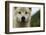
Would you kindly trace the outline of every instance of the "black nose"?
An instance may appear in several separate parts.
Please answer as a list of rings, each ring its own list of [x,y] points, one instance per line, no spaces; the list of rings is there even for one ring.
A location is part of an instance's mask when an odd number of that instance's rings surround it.
[[[23,15],[22,20],[23,21],[25,21],[25,17]]]

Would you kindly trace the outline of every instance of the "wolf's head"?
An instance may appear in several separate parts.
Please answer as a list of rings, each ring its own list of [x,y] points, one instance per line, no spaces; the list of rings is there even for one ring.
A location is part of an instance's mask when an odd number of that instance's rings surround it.
[[[25,7],[18,7],[16,8],[15,6],[15,11],[16,21],[19,22],[28,22],[30,20],[31,16],[31,8]]]

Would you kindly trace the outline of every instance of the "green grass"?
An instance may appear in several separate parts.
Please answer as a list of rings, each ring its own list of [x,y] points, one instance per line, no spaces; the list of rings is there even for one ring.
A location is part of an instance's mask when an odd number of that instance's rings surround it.
[[[31,27],[40,27],[40,9],[37,13],[32,16],[31,21]]]

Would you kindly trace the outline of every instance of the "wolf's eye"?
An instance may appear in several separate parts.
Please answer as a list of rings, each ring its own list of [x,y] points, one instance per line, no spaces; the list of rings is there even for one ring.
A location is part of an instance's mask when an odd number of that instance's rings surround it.
[[[25,12],[26,15],[28,12]]]
[[[17,13],[21,14],[21,12],[19,12]]]

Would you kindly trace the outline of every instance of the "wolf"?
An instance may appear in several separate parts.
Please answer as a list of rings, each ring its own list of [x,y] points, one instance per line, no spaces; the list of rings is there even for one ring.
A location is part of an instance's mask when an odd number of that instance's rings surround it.
[[[19,28],[20,27],[30,27],[31,25],[31,10],[32,12],[31,8],[27,7],[14,7],[14,11],[12,12],[14,12],[13,19],[13,27]]]

